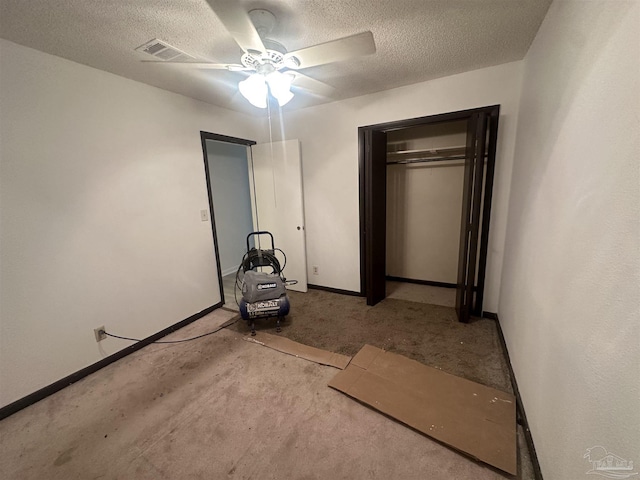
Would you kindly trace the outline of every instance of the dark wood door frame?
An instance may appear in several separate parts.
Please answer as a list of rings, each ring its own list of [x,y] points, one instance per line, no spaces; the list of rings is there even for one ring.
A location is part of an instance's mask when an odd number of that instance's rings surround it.
[[[214,250],[217,267],[217,271],[222,305],[225,300],[219,251],[215,219],[211,178],[211,174],[209,169],[208,156],[206,141],[210,140],[235,144],[248,146],[255,145],[256,141],[202,131],[200,131],[201,143],[202,147],[207,189],[209,204],[209,210],[213,241]]]
[[[459,251],[455,308],[459,320],[465,322],[469,321],[475,298],[474,296],[478,251],[482,198],[482,186],[483,182],[487,132],[488,128],[487,116],[484,111],[471,116],[467,122],[467,141],[465,153],[464,179]]]
[[[477,316],[481,316],[484,291],[493,183],[495,170],[495,161],[498,124],[500,105],[489,106],[428,116],[358,127],[359,164],[360,222],[360,272],[361,276],[360,295],[368,297],[368,304],[371,296],[370,290],[373,280],[369,278],[374,259],[368,258],[375,249],[371,244],[376,242],[372,226],[371,219],[380,214],[386,215],[385,211],[376,211],[375,207],[377,203],[374,199],[386,198],[386,182],[381,186],[380,179],[376,179],[371,167],[372,159],[381,157],[374,152],[374,132],[388,132],[417,126],[471,119],[473,115],[483,112],[487,114],[488,121],[489,137],[487,165],[480,237],[477,285],[473,288],[476,294],[472,313]],[[376,260],[384,265],[387,260],[383,257]],[[386,218],[382,218],[382,221],[386,227]]]
[[[366,208],[366,215],[365,224],[376,242],[367,242],[365,246],[367,250],[365,254],[366,271],[370,273],[366,277],[367,304],[372,305],[384,299],[386,295],[384,282],[374,281],[380,277],[384,278],[386,273],[385,266],[386,244],[386,162],[387,136],[386,132],[378,130],[364,130],[364,151],[365,191],[378,192],[380,194],[369,197],[370,208]]]

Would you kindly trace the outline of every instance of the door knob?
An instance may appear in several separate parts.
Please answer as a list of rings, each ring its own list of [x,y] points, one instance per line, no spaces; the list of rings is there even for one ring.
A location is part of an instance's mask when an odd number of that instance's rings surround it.
[[[297,226],[297,230],[301,230],[301,227],[299,226]]]

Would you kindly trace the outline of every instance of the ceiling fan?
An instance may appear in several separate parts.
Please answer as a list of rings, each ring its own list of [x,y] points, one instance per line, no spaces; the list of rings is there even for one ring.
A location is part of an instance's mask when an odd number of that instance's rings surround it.
[[[266,108],[269,94],[282,106],[292,99],[291,85],[302,88],[310,93],[330,98],[335,89],[327,84],[303,74],[298,70],[375,53],[376,49],[373,34],[369,31],[289,52],[279,43],[266,37],[272,30],[276,22],[275,16],[267,10],[257,9],[246,12],[237,0],[206,0],[244,53],[239,64],[223,64],[203,62],[156,61],[152,63],[176,64],[203,69],[220,69],[229,71],[250,73],[250,77],[238,83],[239,92],[251,103],[260,108]]]

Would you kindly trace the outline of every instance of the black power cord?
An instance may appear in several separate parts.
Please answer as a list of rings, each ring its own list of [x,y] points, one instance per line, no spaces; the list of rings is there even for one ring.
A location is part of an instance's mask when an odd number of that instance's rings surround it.
[[[218,332],[223,329],[228,327],[236,323],[240,318],[238,315],[237,317],[226,322],[216,329],[210,332],[193,337],[184,339],[169,341],[155,341],[149,343],[160,344],[170,344],[181,343],[195,340]],[[106,330],[101,331],[106,335],[110,337],[126,340],[139,342],[143,340],[133,338],[120,336],[108,333]]]

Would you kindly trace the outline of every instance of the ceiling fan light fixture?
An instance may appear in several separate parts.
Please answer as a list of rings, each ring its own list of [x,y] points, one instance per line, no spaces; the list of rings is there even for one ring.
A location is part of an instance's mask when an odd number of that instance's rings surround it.
[[[253,105],[259,108],[267,108],[267,100],[268,88],[263,75],[256,73],[248,78],[238,83],[238,87],[241,94]]]
[[[292,99],[294,95],[290,90],[292,80],[291,76],[282,73],[278,71],[275,71],[266,76],[266,80],[269,86],[269,89],[278,102],[280,106],[284,106],[286,104]]]
[[[281,107],[285,105],[294,97],[293,93],[289,91],[285,91],[276,96],[276,95],[273,96],[277,99],[279,106],[282,106]]]

